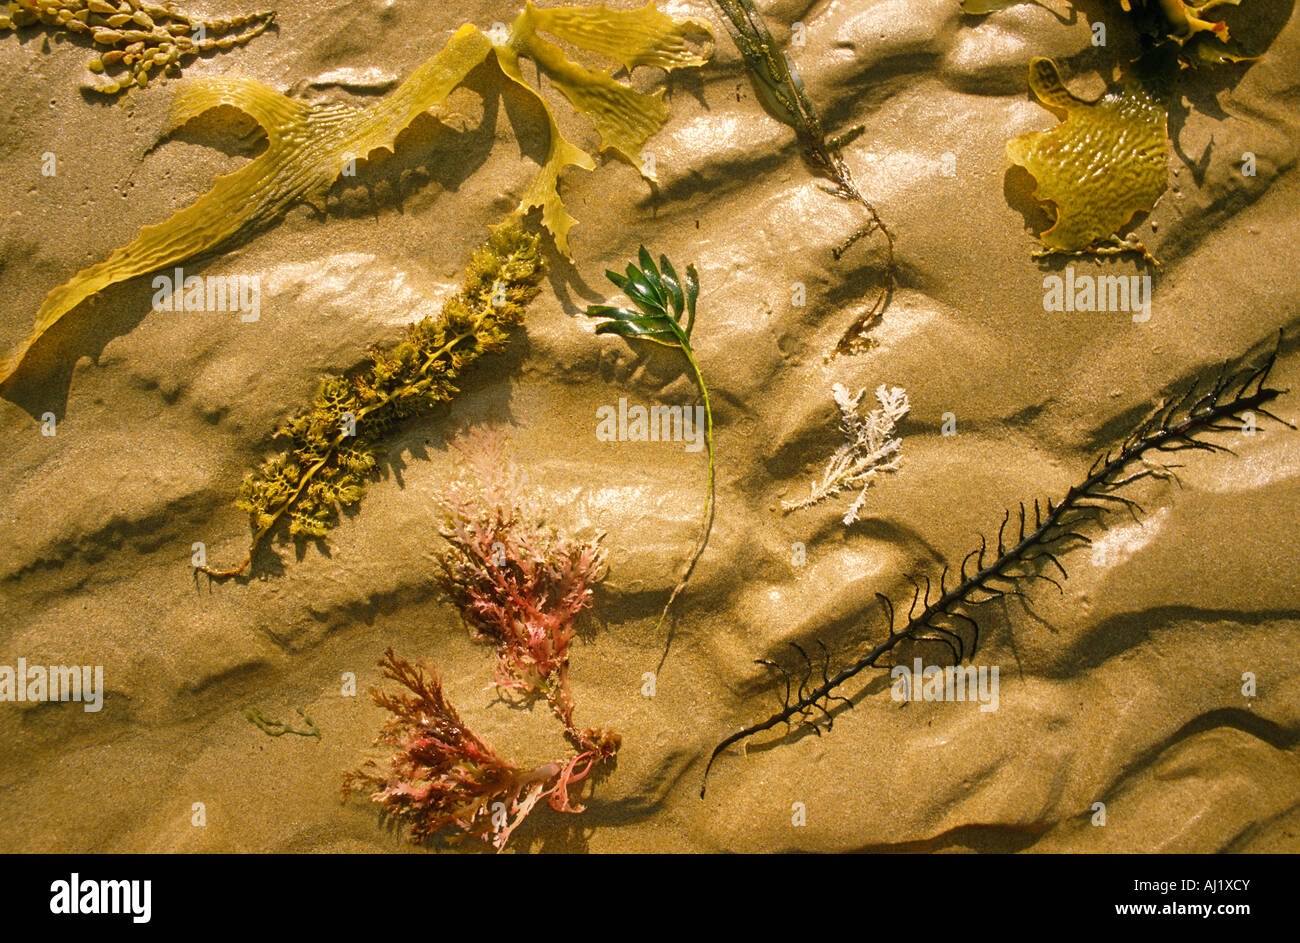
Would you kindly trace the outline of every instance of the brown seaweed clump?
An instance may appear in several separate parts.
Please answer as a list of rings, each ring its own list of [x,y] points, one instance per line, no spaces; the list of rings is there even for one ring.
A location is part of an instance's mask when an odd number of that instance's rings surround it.
[[[483,355],[504,351],[511,331],[522,322],[526,306],[538,294],[543,268],[538,236],[527,232],[514,219],[493,229],[487,242],[474,251],[462,291],[446,302],[439,318],[426,317],[408,327],[405,338],[390,347],[369,350],[370,365],[349,375],[326,377],[310,407],[289,422],[281,434],[290,441],[290,448],[245,477],[237,505],[250,514],[252,533],[248,553],[235,568],[219,570],[203,565],[196,568],[212,577],[227,578],[245,573],[261,543],[283,519],[288,519],[290,535],[322,539],[338,521],[338,510],[358,503],[382,453],[383,439],[401,422],[425,415],[458,392],[453,382]]]

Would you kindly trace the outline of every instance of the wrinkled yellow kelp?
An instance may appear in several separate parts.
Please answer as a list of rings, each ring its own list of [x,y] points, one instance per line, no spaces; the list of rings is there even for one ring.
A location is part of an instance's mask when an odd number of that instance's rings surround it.
[[[1043,105],[1064,120],[1056,128],[1022,135],[1007,143],[1009,159],[1028,170],[1038,183],[1033,197],[1055,208],[1056,223],[1040,236],[1051,251],[1077,252],[1088,249],[1095,241],[1113,236],[1139,212],[1149,211],[1167,186],[1167,111],[1163,102],[1134,80],[1091,103],[1077,97],[1066,88],[1053,60],[1036,57],[1030,64],[1029,79],[1032,92]]]
[[[392,150],[396,137],[420,114],[441,104],[470,71],[491,55],[508,77],[537,96],[549,119],[551,137],[546,161],[518,207],[521,214],[537,206],[559,249],[568,255],[568,233],[575,221],[566,212],[557,189],[559,172],[570,163],[591,170],[594,158],[562,137],[548,105],[522,77],[518,59],[528,57],[599,131],[602,149],[614,150],[645,174],[640,158],[641,145],[665,122],[668,112],[659,92],[644,95],[612,79],[607,70],[590,69],[569,60],[559,47],[537,35],[539,30],[626,66],[653,65],[667,70],[704,64],[712,50],[694,51],[688,38],[712,38],[707,26],[693,19],[674,21],[648,4],[635,12],[579,7],[541,10],[529,3],[509,30],[491,38],[472,25],[461,26],[444,49],[425,62],[392,94],[366,109],[342,104],[315,105],[289,98],[257,82],[235,76],[195,80],[182,87],[175,104],[175,127],[219,105],[232,105],[253,117],[268,135],[267,150],[240,170],[218,178],[211,191],[164,223],[143,227],[136,240],[49,293],[39,311],[33,331],[0,365],[0,383],[9,378],[35,342],[76,305],[107,286],[175,264],[215,247],[244,228],[267,224],[300,200],[324,210],[327,192],[346,164],[378,150]]]

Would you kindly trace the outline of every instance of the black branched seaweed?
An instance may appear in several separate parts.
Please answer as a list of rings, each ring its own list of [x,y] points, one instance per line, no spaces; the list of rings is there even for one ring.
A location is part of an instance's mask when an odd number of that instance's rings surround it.
[[[725,738],[714,748],[705,770],[705,785],[713,763],[726,748],[782,724],[818,732],[833,725],[832,701],[851,702],[836,693],[845,683],[868,668],[890,667],[880,662],[904,642],[937,644],[957,664],[972,656],[979,644],[980,625],[973,613],[986,603],[1009,597],[1024,597],[1031,582],[1047,582],[1064,591],[1059,580],[1069,578],[1060,556],[1092,541],[1083,530],[1103,524],[1110,511],[1127,511],[1136,520],[1144,508],[1120,491],[1145,478],[1178,481],[1175,470],[1183,466],[1149,461],[1157,453],[1196,451],[1236,453],[1203,437],[1210,433],[1240,431],[1258,414],[1295,428],[1263,407],[1287,391],[1266,386],[1282,342],[1280,333],[1275,347],[1255,366],[1258,356],[1225,362],[1214,378],[1198,377],[1179,395],[1165,401],[1116,448],[1097,457],[1084,479],[1057,501],[1035,499],[1031,507],[1022,502],[1015,512],[1008,508],[997,533],[996,549],[985,536],[955,569],[946,564],[937,577],[909,578],[915,588],[905,618],[886,595],[877,593],[889,634],[858,660],[831,675],[828,652],[823,644],[820,666],[800,646],[792,645],[801,662],[792,670],[767,659],[758,661],[780,674],[785,690],[780,711]]]

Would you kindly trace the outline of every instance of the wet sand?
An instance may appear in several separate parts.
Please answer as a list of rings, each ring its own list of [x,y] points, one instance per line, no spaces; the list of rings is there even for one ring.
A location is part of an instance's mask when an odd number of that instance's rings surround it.
[[[1300,22],[1287,2],[1260,2],[1257,24],[1238,33],[1262,61],[1189,81],[1193,104],[1175,139],[1195,165],[1213,139],[1204,173],[1172,155],[1169,190],[1135,231],[1162,261],[1148,323],[1114,312],[1046,312],[1032,230],[1044,223],[1004,154],[1008,138],[1055,122],[1026,92],[1030,57],[1056,56],[1075,90],[1101,91],[1089,2],[1073,24],[1029,4],[974,21],[947,0],[760,3],[781,41],[802,21],[806,43],[790,50],[830,129],[865,125],[844,158],[897,237],[900,288],[861,355],[824,359],[881,282],[880,254],[862,242],[837,262],[830,251],[863,223],[861,209],[822,192],[787,128],[764,113],[711,6],[696,0],[663,8],[713,22],[719,52],[704,70],[637,74],[638,87],[667,87],[670,121],[652,141],[657,187],[614,158],[563,175],[574,260],[548,249],[549,278],[508,352],[476,369],[451,407],[402,430],[362,504],[320,546],[282,541],[250,582],[208,583],[189,568],[194,541],[216,562],[242,557],[249,528],[232,503],[244,474],[277,447],[269,434],[309,400],[323,372],[342,371],[455,291],[472,247],[517,204],[546,142],[542,112],[487,67],[476,71],[440,123],[430,115],[331,192],[325,217],[300,206],[267,231],[184,267],[196,275],[259,275],[262,317],[150,311],[149,278],[112,287],[49,335],[30,371],[0,399],[6,448],[0,463],[0,663],[103,665],[106,695],[97,714],[73,704],[0,703],[0,848],[6,851],[409,851],[366,801],[338,802],[341,771],[366,757],[383,715],[365,696],[385,647],[434,661],[464,719],[519,764],[547,760],[561,744],[544,706],[520,712],[486,690],[493,662],[433,586],[437,492],[454,468],[447,438],[467,422],[500,424],[558,525],[606,534],[611,568],[572,656],[577,722],[623,733],[617,769],[586,794],[582,816],[538,809],[510,842],[514,851],[1300,851],[1300,687],[1290,666],[1300,659],[1299,435],[1272,424],[1229,444],[1239,456],[1191,455],[1177,486],[1146,487],[1142,523],[1115,516],[1101,551],[1068,554],[1069,582],[987,614],[977,664],[1000,667],[999,707],[892,701],[883,671],[845,689],[857,703],[823,737],[767,735],[720,758],[701,801],[703,761],[719,738],[776,706],[762,659],[823,639],[840,664],[883,635],[875,593],[911,598],[906,576],[964,556],[1018,501],[1059,495],[1174,386],[1298,322]],[[0,341],[22,338],[46,292],[192,200],[261,147],[250,123],[225,110],[163,138],[175,80],[151,85],[113,106],[84,98],[86,46],[1,37]],[[443,45],[458,24],[512,19],[512,4],[283,0],[274,30],[243,48],[191,64],[187,77],[236,72],[315,100],[370,101]],[[617,294],[603,278],[644,245],[699,268],[702,291],[694,348],[714,400],[719,491],[712,539],[676,609],[672,638],[654,622],[697,532],[705,458],[677,443],[599,442],[599,406],[694,403],[694,385],[679,355],[595,335],[584,306]],[[840,440],[830,386],[907,388],[902,469],[873,486],[859,524],[840,523],[850,495],[784,516],[779,503],[804,493]],[[323,737],[267,737],[242,716],[249,705],[282,720],[304,707]],[[1287,343],[1275,385],[1300,389],[1300,359]],[[1075,261],[1077,272],[1133,274],[1132,259]],[[571,139],[595,149],[595,131],[558,108]],[[375,90],[355,95],[328,83],[341,70]],[[1245,151],[1258,156],[1255,178],[1238,170]],[[40,175],[43,153],[57,155],[57,176]],[[670,645],[650,699],[641,690]],[[40,435],[43,413],[55,413],[57,435]],[[1276,411],[1300,417],[1293,394]]]

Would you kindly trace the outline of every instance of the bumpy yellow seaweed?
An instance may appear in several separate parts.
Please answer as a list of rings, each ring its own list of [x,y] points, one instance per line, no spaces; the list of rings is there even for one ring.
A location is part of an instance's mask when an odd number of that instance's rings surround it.
[[[606,71],[589,69],[568,60],[559,47],[537,35],[538,29],[627,66],[652,65],[666,69],[703,65],[711,51],[694,52],[687,38],[711,38],[707,25],[691,19],[674,21],[648,4],[639,10],[616,13],[603,7],[539,10],[529,3],[505,36],[491,38],[469,23],[461,27],[441,51],[425,62],[391,95],[367,109],[340,104],[315,105],[292,99],[257,82],[235,76],[194,80],[181,88],[174,109],[175,127],[219,105],[231,105],[249,114],[267,132],[267,150],[240,170],[217,178],[212,190],[164,223],[143,227],[135,241],[50,292],[39,310],[32,333],[0,364],[0,383],[9,378],[38,338],[81,302],[110,285],[172,265],[215,247],[243,229],[270,223],[292,205],[303,200],[323,211],[328,190],[349,161],[392,148],[396,137],[420,114],[441,104],[469,72],[492,54],[505,75],[537,96],[549,119],[550,141],[546,163],[522,197],[519,214],[540,206],[543,221],[561,251],[568,255],[568,233],[575,221],[565,210],[557,189],[560,170],[571,164],[592,170],[593,157],[564,139],[547,104],[522,76],[518,59],[527,56],[598,129],[602,148],[616,151],[645,174],[640,158],[641,145],[667,120],[661,92],[643,95],[612,79]]]
[[[1167,186],[1167,109],[1162,101],[1135,80],[1091,103],[1076,96],[1066,88],[1052,59],[1036,58],[1030,64],[1030,87],[1041,104],[1065,120],[1053,129],[1021,135],[1007,143],[1007,154],[1014,163],[1026,168],[1038,182],[1033,197],[1055,208],[1055,224],[1040,236],[1049,252],[1078,252],[1090,249],[1094,242],[1114,236],[1136,213],[1149,211]],[[1137,244],[1122,242],[1111,249],[1140,249]]]

